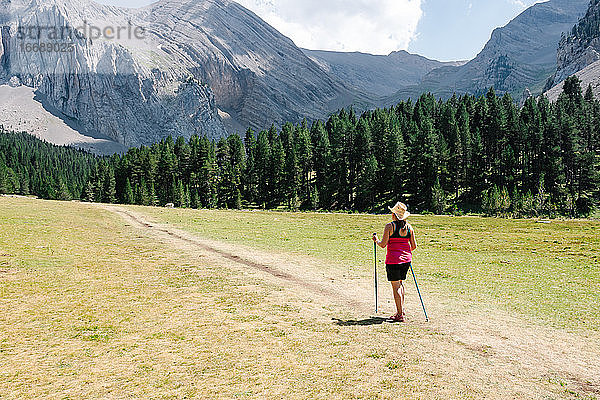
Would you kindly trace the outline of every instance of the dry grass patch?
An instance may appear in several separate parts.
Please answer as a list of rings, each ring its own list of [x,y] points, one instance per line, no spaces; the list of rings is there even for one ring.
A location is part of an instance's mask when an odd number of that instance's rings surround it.
[[[146,399],[223,398],[412,398],[435,399],[460,398],[573,398],[586,394],[567,380],[564,387],[549,378],[534,374],[510,360],[470,349],[437,327],[414,322],[406,325],[360,324],[363,312],[350,309],[339,299],[325,299],[301,288],[293,290],[260,271],[253,271],[187,243],[169,242],[149,235],[115,215],[92,205],[0,198],[0,261],[7,272],[0,274],[0,397],[8,399],[37,398],[142,398]]]
[[[584,332],[600,332],[600,221],[554,221],[550,224],[541,224],[534,220],[513,220],[471,217],[412,216],[411,223],[415,226],[420,247],[415,254],[415,267],[426,289],[450,296],[452,301],[486,304],[510,314],[514,313],[542,324]],[[381,230],[390,217],[349,214],[286,213],[282,212],[165,209],[148,207],[130,207],[158,221],[180,227],[203,237],[251,246],[273,252],[282,252],[313,256],[328,263],[323,266],[333,273],[337,272],[350,281],[368,280],[372,270],[373,250],[370,233]],[[378,249],[381,280],[385,280],[383,265],[384,252]]]

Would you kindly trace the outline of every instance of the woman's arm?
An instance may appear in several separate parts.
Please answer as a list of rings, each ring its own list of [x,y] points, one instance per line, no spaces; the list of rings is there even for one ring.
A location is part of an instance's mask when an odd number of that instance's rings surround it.
[[[412,226],[410,226],[411,231],[410,240],[411,251],[413,251],[417,248],[416,237],[414,230]]]
[[[379,245],[380,247],[385,248],[387,245],[393,228],[391,223],[388,223],[385,227],[383,237],[381,241],[378,240],[377,234],[373,234],[373,241]]]

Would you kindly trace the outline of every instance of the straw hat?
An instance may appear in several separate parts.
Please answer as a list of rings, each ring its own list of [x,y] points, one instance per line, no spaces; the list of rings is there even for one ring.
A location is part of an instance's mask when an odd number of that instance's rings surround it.
[[[394,213],[399,220],[406,220],[410,215],[410,214],[407,210],[407,206],[403,203],[399,202],[392,208],[388,207],[391,212]]]

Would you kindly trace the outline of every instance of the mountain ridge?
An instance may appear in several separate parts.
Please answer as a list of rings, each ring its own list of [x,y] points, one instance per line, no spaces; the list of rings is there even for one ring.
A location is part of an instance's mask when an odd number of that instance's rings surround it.
[[[588,0],[550,0],[546,2],[535,4],[524,11],[504,26],[494,29],[489,40],[479,54],[467,63],[457,67],[445,66],[429,72],[418,85],[405,87],[385,100],[384,104],[389,105],[410,97],[418,97],[421,93],[430,92],[442,98],[448,98],[457,93],[481,94],[493,85],[498,93],[510,93],[518,97],[527,87],[535,94],[541,93],[546,80],[556,69],[556,51],[562,32],[569,31],[586,9]]]
[[[0,81],[6,83],[12,79],[35,89],[68,119],[77,120],[86,134],[96,137],[106,137],[128,146],[152,143],[168,135],[189,137],[194,134],[206,134],[213,139],[227,134],[222,118],[230,118],[227,122],[231,130],[262,129],[271,125],[325,117],[331,112],[357,102],[367,103],[367,98],[326,73],[287,38],[250,11],[230,0],[173,1],[162,0],[141,9],[131,9],[102,5],[86,0],[2,0],[4,25],[8,27],[2,30]],[[115,27],[132,26],[143,28],[145,36],[137,40],[123,42],[75,37],[72,44],[74,51],[69,54],[20,51],[16,33],[21,26],[77,27],[85,21],[101,26]],[[41,37],[27,45],[41,46]]]
[[[191,67],[192,74],[209,85],[215,94],[217,105],[245,125],[258,129],[264,128],[272,123],[281,124],[288,121],[296,122],[305,117],[310,118],[321,116],[341,106],[352,102],[353,93],[341,84],[325,74],[295,46],[291,40],[263,21],[255,14],[232,0],[205,0],[198,2],[182,2],[170,0],[162,0],[143,9],[135,18],[148,24],[153,33],[164,36],[166,27],[174,43],[171,50],[183,59],[190,58],[197,64]],[[182,21],[184,26],[165,26],[161,21],[165,14]],[[187,24],[195,25],[195,30],[185,29]],[[179,51],[183,42],[186,48]]]
[[[568,76],[577,75],[580,79],[585,90],[589,84],[596,96],[600,95],[600,0],[591,0],[586,14],[573,27],[569,33],[561,38],[557,54],[557,67],[555,73],[548,81],[545,94],[551,99],[556,99],[562,89],[562,83]]]
[[[391,95],[404,86],[418,82],[429,72],[437,68],[450,65],[455,66],[464,64],[468,61],[459,61],[443,62],[427,58],[417,54],[412,54],[404,50],[391,52],[387,55],[376,55],[360,52],[339,52],[333,51],[301,49],[304,53],[320,65],[324,69],[347,83],[351,86],[376,97]]]

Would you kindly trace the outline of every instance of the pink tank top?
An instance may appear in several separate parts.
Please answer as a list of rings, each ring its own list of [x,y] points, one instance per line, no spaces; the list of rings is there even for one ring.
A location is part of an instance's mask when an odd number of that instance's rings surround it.
[[[388,242],[387,249],[386,264],[402,264],[412,262],[412,252],[410,243],[410,239],[412,234],[410,227],[407,228],[407,236],[401,236],[399,226],[394,224],[395,229]]]

